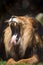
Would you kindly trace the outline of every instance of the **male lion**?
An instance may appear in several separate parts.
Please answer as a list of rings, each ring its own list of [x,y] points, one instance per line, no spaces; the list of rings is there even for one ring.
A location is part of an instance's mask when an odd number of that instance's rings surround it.
[[[14,63],[15,64],[20,62],[31,63],[36,63],[42,61],[43,61],[43,25],[40,25],[42,24],[35,19],[31,17],[25,16],[13,16],[8,20],[5,22],[9,24],[7,28],[5,29],[4,30],[4,43],[6,55],[7,60],[8,58],[12,58],[9,60],[8,60],[7,64],[9,65],[10,63]],[[13,61],[13,59],[14,59],[14,60]]]

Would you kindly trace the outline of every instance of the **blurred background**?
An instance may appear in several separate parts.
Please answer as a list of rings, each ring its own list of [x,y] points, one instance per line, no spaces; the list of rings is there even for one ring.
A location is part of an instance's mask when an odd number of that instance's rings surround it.
[[[43,19],[43,0],[0,0],[0,18],[2,20],[2,19],[10,18],[10,16],[12,16],[12,15],[17,15],[17,16],[25,16],[25,15],[32,16],[32,17],[36,17],[36,19],[38,19],[39,20],[40,17],[40,20]],[[36,16],[37,16],[37,17]]]

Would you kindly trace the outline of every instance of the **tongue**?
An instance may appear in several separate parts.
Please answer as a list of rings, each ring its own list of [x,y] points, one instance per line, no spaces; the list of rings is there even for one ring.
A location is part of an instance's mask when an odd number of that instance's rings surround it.
[[[16,45],[16,40],[15,41],[14,39],[13,44]]]
[[[16,44],[17,35],[13,35],[11,39],[11,45],[13,43],[15,46]]]

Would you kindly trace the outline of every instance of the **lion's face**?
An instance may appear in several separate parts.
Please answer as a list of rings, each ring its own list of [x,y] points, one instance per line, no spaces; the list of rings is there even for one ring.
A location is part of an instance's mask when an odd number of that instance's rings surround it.
[[[12,21],[13,23],[9,25],[11,26],[11,29],[12,29],[12,34],[14,35],[12,37],[10,42],[11,44],[14,44],[14,47],[16,47],[17,45],[20,45],[18,46],[19,48],[18,49],[19,49],[18,53],[20,57],[23,57],[28,46],[31,46],[32,38],[33,38],[33,32],[34,32],[33,26],[32,26],[33,21],[32,18],[28,18],[28,17],[22,17],[22,16],[21,17],[13,17],[13,18],[12,17],[9,19],[10,22]],[[14,24],[13,24],[14,23]]]
[[[17,55],[16,57],[18,57],[18,58],[23,58],[25,55],[26,54],[27,47],[29,51],[28,51],[28,55],[31,56],[29,54],[31,52],[34,43],[39,43],[37,42],[36,35],[37,35],[38,38],[39,38],[37,34],[39,33],[36,33],[38,31],[39,27],[40,26],[39,23],[35,19],[31,17],[27,17],[27,16],[14,16],[12,17],[7,21],[9,23],[9,26],[4,30],[5,31],[5,34],[4,34],[4,43],[5,43],[5,48],[8,56],[8,53],[10,53],[11,58],[13,56],[14,57],[15,55]],[[36,35],[35,34],[36,33]],[[14,54],[16,54],[14,55]],[[34,39],[34,40],[33,40]],[[34,41],[35,41],[35,42]],[[40,42],[40,41],[39,41]]]
[[[20,40],[20,26],[17,22],[12,20],[10,22],[9,20],[7,21],[9,25],[6,29],[5,27],[4,33],[5,31],[4,36],[5,38],[4,39],[5,41],[7,37],[10,39],[9,40],[9,44],[13,46],[14,45],[15,46],[19,44]],[[7,36],[6,38],[6,34]]]

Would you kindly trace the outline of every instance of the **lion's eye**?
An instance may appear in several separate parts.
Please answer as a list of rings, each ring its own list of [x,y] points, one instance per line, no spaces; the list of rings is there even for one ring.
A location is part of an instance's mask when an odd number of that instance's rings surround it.
[[[14,26],[18,25],[16,24],[18,23],[14,23]]]
[[[11,27],[12,26],[16,27],[17,25],[16,21],[15,23],[11,23]]]

